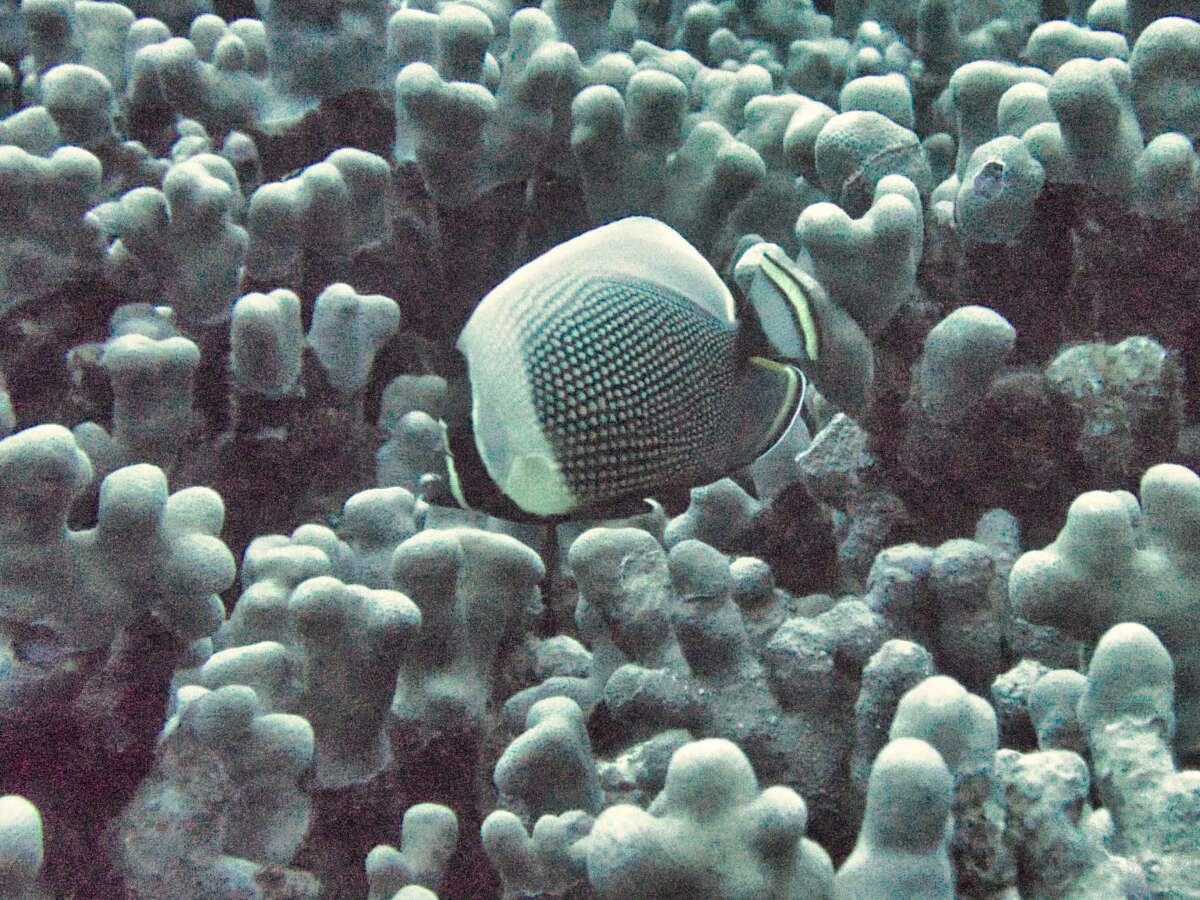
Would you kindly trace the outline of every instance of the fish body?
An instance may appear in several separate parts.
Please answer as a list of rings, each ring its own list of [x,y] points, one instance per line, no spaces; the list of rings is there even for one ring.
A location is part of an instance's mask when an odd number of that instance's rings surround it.
[[[484,297],[460,333],[456,346],[466,359],[471,398],[471,436],[449,429],[449,471],[456,496],[463,505],[511,518],[557,519],[636,512],[645,497],[711,482],[738,470],[768,450],[788,428],[803,402],[804,377],[794,365],[772,358],[774,349],[757,323],[747,328],[747,312],[705,258],[671,227],[651,218],[635,217],[602,226],[561,244],[517,270]],[[805,337],[788,336],[794,345],[805,346]]]

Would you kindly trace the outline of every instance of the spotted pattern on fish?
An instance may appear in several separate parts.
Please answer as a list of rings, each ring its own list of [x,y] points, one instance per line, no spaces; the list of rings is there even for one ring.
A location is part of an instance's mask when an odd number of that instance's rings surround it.
[[[645,489],[706,472],[704,453],[712,448],[715,430],[725,412],[735,375],[736,330],[703,311],[681,294],[649,282],[606,278],[595,273],[579,273],[547,285],[544,292],[514,306],[513,320],[539,421],[555,452],[570,490],[583,502]]]

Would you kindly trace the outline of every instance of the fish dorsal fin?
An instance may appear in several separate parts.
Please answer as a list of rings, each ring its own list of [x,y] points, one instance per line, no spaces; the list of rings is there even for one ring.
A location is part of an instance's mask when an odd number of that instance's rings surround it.
[[[823,350],[823,337],[809,277],[798,268],[778,245],[762,243],[748,250],[738,262],[735,278],[748,283],[745,289],[746,299],[755,313],[773,356],[778,359],[793,362],[818,362]]]
[[[492,290],[480,304],[508,304],[513,297],[539,291],[543,285],[560,280],[563,276],[588,271],[600,271],[608,276],[650,282],[678,293],[727,325],[737,324],[735,302],[731,292],[705,257],[673,228],[658,220],[647,217],[629,217],[593,229],[554,247],[518,269]]]

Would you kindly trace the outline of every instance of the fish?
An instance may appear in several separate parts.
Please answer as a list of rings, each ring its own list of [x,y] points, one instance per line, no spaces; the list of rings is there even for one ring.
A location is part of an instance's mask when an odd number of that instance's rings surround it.
[[[665,222],[637,215],[597,227],[556,246],[516,270],[481,299],[459,334],[455,346],[465,360],[470,422],[444,424],[448,486],[459,506],[519,521],[560,521],[584,518],[614,518],[646,511],[646,499],[685,491],[735,473],[766,452],[788,431],[803,406],[808,381],[798,364],[821,358],[822,329],[793,263],[781,251],[764,253],[751,280],[750,300],[735,283],[732,289],[698,250]]]
[[[835,304],[815,276],[792,261],[781,247],[749,234],[741,241],[744,251],[736,255],[732,278],[745,296],[744,304],[758,317],[758,325],[765,333],[777,359],[786,359],[798,366],[825,399],[854,419],[861,418],[871,401],[874,378],[874,348],[865,331],[846,310]]]

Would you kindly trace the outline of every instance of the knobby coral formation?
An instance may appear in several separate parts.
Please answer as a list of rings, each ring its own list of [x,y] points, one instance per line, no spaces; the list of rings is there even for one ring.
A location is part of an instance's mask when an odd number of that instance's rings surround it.
[[[156,900],[520,898],[1116,898],[1200,895],[1200,475],[1200,155],[1200,11],[1194,3],[879,2],[551,0],[515,8],[504,0],[130,0],[21,0],[0,15],[0,897]],[[538,523],[459,509],[452,433],[481,414],[454,341],[482,297],[526,262],[588,230],[633,216],[663,221],[698,251],[682,294],[766,373],[804,372],[803,407],[761,458],[711,485],[667,484],[622,519]],[[746,392],[740,410],[676,402],[672,416],[717,415],[711,434],[757,434]],[[571,400],[603,423],[608,395]]]

